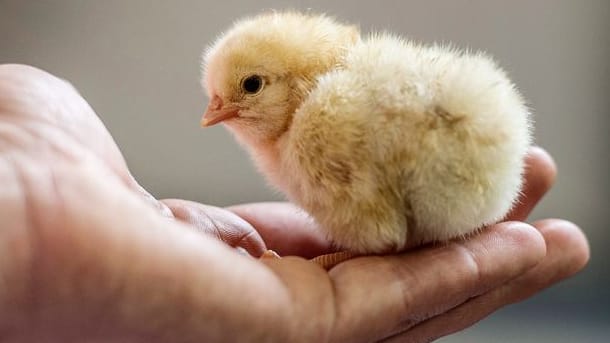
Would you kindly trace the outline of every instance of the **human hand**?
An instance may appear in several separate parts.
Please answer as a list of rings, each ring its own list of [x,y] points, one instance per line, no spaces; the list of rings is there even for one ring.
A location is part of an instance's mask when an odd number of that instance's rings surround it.
[[[476,236],[444,246],[423,248],[395,256],[359,258],[344,262],[328,272],[298,256],[258,262],[193,229],[215,232],[230,245],[241,246],[255,256],[267,248],[308,257],[331,251],[329,245],[297,210],[285,204],[256,204],[230,208],[246,220],[223,210],[177,200],[157,202],[132,179],[115,144],[86,102],[67,84],[39,70],[21,66],[0,66],[0,196],[0,309],[0,337],[3,342],[122,342],[279,341],[284,342],[313,341],[345,342],[391,340],[428,341],[465,327],[502,306],[524,298],[580,270],[589,258],[586,239],[575,225],[559,220],[547,220],[530,225],[510,221],[495,225]],[[536,149],[530,156],[525,197],[510,219],[523,220],[550,186],[555,171],[547,155]],[[167,218],[174,216],[189,224]]]

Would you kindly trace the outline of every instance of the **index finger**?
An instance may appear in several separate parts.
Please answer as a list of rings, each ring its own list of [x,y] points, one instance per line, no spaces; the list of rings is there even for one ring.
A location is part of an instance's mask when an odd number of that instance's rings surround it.
[[[402,331],[428,318],[438,315],[523,274],[537,264],[545,256],[545,244],[539,232],[527,224],[514,222],[505,222],[491,227],[481,234],[465,241],[453,242],[444,246],[423,248],[402,254],[390,256],[371,256],[355,258],[337,266],[326,274],[320,271],[320,275],[328,275],[331,291],[321,298],[312,297],[310,288],[306,287],[307,282],[294,275],[299,270],[320,270],[313,263],[297,258],[271,259],[264,261],[292,291],[293,299],[314,304],[310,312],[320,314],[309,319],[308,326],[323,326],[320,321],[331,322],[333,328],[331,342],[366,342],[379,340]],[[329,305],[333,314],[329,317]]]

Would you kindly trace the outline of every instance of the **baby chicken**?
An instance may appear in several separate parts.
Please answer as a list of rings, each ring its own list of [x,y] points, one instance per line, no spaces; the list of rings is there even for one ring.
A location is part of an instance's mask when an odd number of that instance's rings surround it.
[[[460,237],[501,219],[510,209],[521,187],[525,155],[531,141],[529,112],[514,85],[490,58],[480,53],[469,53],[442,46],[424,46],[387,34],[374,34],[362,39],[357,28],[342,24],[327,16],[288,12],[264,14],[238,22],[209,48],[204,56],[204,82],[210,101],[202,120],[203,127],[223,122],[240,143],[249,150],[257,166],[270,182],[311,215],[338,247],[357,254],[394,252],[408,246]]]

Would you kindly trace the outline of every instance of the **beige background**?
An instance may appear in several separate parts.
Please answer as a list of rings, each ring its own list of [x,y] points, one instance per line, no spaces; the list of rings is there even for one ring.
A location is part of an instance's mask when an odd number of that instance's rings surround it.
[[[0,62],[28,63],[45,69],[72,82],[98,113],[120,146],[134,175],[148,189],[159,197],[180,197],[217,205],[282,198],[269,190],[253,169],[247,157],[222,128],[200,129],[197,122],[207,102],[199,84],[199,64],[201,50],[236,18],[266,9],[299,8],[326,12],[360,25],[364,31],[385,29],[424,41],[453,42],[459,46],[487,50],[505,67],[524,93],[535,113],[537,143],[547,148],[556,158],[560,172],[557,185],[537,210],[534,217],[564,217],[579,223],[591,238],[593,257],[590,267],[578,277],[560,285],[526,303],[504,310],[478,326],[446,341],[577,342],[597,342],[610,332],[610,273],[608,265],[610,237],[605,219],[610,203],[610,185],[607,177],[610,160],[608,132],[610,128],[610,0],[577,1],[560,0],[518,1],[326,1],[144,1],[80,1],[76,0],[38,1],[0,0]]]

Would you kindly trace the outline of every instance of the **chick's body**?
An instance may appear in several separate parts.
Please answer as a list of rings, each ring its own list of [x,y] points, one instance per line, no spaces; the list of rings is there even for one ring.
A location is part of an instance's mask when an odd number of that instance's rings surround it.
[[[362,40],[344,26],[325,19],[350,38],[341,39],[335,59],[307,77],[305,91],[295,91],[282,107],[284,121],[274,119],[273,109],[245,121],[248,111],[239,112],[225,123],[251,152],[259,168],[273,184],[314,218],[338,246],[357,253],[377,253],[399,250],[406,245],[445,240],[469,233],[504,216],[511,207],[520,189],[523,160],[530,142],[529,114],[520,96],[503,72],[483,54],[468,54],[440,46],[424,47],[387,34],[374,35]],[[230,40],[221,40],[207,57],[207,67],[222,66],[222,61],[213,61],[220,50],[230,50]],[[311,20],[311,16],[292,14],[273,14],[274,25],[282,26],[282,21]],[[292,84],[303,78],[286,65],[285,78]],[[266,127],[285,127],[276,134],[270,136],[261,124],[252,124],[267,119]],[[207,86],[211,94],[221,87],[212,77]],[[264,91],[271,91],[274,82],[269,81],[257,96],[263,101]],[[245,96],[238,103],[253,99]],[[297,100],[293,108],[288,103]]]

